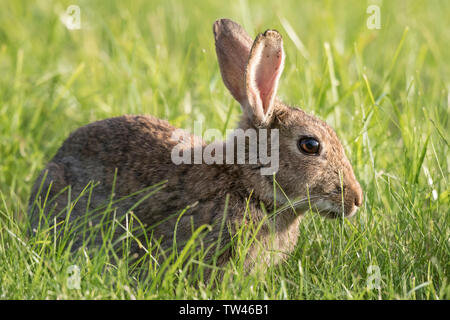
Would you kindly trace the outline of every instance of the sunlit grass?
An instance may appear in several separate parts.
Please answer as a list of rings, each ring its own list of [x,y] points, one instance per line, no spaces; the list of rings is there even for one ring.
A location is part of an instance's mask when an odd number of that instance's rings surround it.
[[[59,17],[73,1],[2,1],[0,13],[0,297],[24,299],[65,298],[99,299],[210,298],[337,299],[448,299],[450,295],[449,274],[449,194],[450,34],[448,30],[449,1],[384,1],[381,7],[381,29],[369,30],[366,25],[366,1],[269,1],[197,2],[153,1],[113,2],[76,1],[81,9],[81,30],[67,30]],[[181,269],[171,268],[164,274],[148,262],[149,272],[144,279],[138,279],[128,263],[115,255],[108,243],[94,256],[82,250],[73,254],[56,241],[51,230],[42,229],[37,238],[29,239],[25,231],[28,199],[35,178],[71,131],[92,121],[125,114],[150,114],[167,119],[173,125],[191,129],[195,121],[205,120],[203,129],[216,128],[223,131],[234,126],[240,115],[240,109],[222,84],[214,50],[212,23],[219,17],[231,18],[243,24],[252,36],[268,28],[278,29],[284,37],[286,64],[279,91],[280,98],[322,118],[334,127],[342,141],[364,191],[364,206],[351,220],[325,220],[310,212],[302,222],[298,246],[287,263],[245,276],[238,260],[233,262],[220,285],[196,284]],[[67,288],[67,269],[74,264],[80,268],[81,289],[75,290]],[[378,266],[382,279],[379,290],[367,288],[369,266]]]

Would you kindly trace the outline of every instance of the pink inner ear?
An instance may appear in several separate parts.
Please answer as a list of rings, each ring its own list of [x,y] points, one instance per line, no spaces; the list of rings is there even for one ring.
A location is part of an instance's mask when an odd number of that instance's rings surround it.
[[[266,123],[270,122],[275,98],[277,92],[278,82],[282,72],[284,64],[284,56],[282,39],[280,34],[274,30],[268,30],[263,34],[259,34],[255,40],[250,53],[250,57],[246,71],[246,89],[250,115],[257,123]]]
[[[266,45],[261,52],[260,60],[258,65],[255,71],[255,82],[258,89],[261,100],[263,106],[264,114],[266,114],[271,104],[273,99],[276,92],[277,83],[279,78],[280,73],[282,64],[282,49],[280,48],[274,49]]]

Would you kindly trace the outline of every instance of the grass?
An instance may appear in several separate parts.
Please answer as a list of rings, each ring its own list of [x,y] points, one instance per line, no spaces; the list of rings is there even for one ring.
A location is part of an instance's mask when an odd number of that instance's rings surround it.
[[[449,189],[450,37],[448,23],[449,1],[384,1],[381,5],[381,29],[369,30],[366,25],[366,1],[257,1],[215,2],[160,1],[106,2],[86,1],[5,1],[0,12],[0,299],[181,299],[450,299],[449,266]],[[204,128],[232,129],[240,115],[239,107],[222,85],[214,49],[211,23],[219,17],[229,17],[243,24],[252,36],[268,28],[275,28],[284,35],[286,65],[278,94],[284,101],[317,115],[333,126],[341,139],[365,194],[364,207],[350,220],[325,220],[311,212],[303,219],[298,245],[288,261],[263,272],[244,276],[237,260],[229,268],[220,286],[193,285],[181,268],[176,268],[177,256],[164,274],[151,267],[145,279],[136,279],[127,263],[113,254],[106,245],[95,255],[80,252],[72,254],[55,241],[51,230],[42,229],[37,239],[28,239],[25,231],[27,202],[34,179],[71,131],[94,120],[125,114],[150,114],[167,119],[174,125],[192,130],[194,121],[206,120]],[[60,15],[72,3],[81,7],[81,30],[69,30],[60,22]],[[81,279],[80,289],[69,289],[68,278],[78,271]],[[381,277],[379,289],[368,287],[377,271]]]

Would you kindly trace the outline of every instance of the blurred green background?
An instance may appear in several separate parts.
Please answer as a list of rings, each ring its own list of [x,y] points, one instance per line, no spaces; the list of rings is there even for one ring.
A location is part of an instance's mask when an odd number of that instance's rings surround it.
[[[278,296],[282,280],[275,278],[273,288],[260,291],[229,291],[207,292],[205,297],[290,298],[449,298],[449,157],[450,65],[450,1],[445,1],[223,1],[0,1],[0,226],[0,255],[6,254],[10,231],[20,234],[31,186],[37,175],[71,131],[92,121],[125,114],[149,114],[166,119],[173,125],[191,129],[195,120],[204,120],[204,128],[232,129],[242,112],[222,83],[216,59],[211,25],[217,18],[228,17],[243,25],[252,37],[269,28],[277,29],[283,35],[286,54],[285,70],[279,86],[279,98],[319,116],[334,127],[342,141],[365,193],[364,207],[353,220],[342,225],[309,215],[301,227],[302,237],[292,259],[285,266],[285,276],[291,284],[285,296]],[[366,270],[370,264],[380,265],[384,285],[382,291],[368,291],[365,286]],[[22,280],[20,294],[9,287],[6,276],[0,289],[8,297],[22,297],[36,289],[35,297],[46,297],[45,293],[31,285],[31,280]],[[65,26],[63,16],[69,5],[79,5],[81,29],[72,31]],[[369,29],[367,7],[374,4],[380,7],[381,29]],[[8,255],[10,263],[0,264],[0,274],[25,268],[26,255],[21,264]],[[173,296],[167,291],[153,294],[159,297]],[[99,289],[99,297],[122,297],[107,294]],[[195,297],[195,293],[189,292],[177,297]],[[54,281],[49,271],[47,281]],[[346,244],[336,247],[336,241]]]

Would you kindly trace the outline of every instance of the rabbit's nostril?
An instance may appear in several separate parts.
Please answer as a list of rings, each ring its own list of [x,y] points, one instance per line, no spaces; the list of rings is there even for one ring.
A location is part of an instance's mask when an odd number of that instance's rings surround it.
[[[361,207],[363,200],[363,196],[362,191],[358,192],[357,191],[354,202],[357,207]]]

